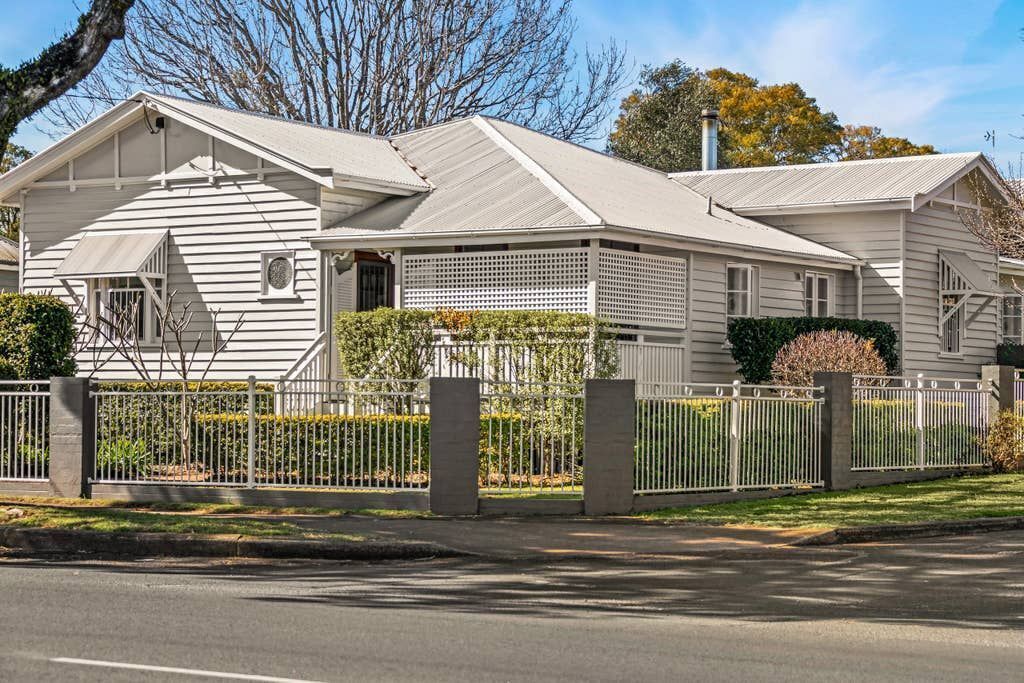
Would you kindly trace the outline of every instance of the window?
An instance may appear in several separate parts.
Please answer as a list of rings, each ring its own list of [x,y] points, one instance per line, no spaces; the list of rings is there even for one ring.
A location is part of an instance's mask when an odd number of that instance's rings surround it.
[[[942,310],[943,314],[941,348],[943,353],[959,355],[961,351],[961,341],[963,334],[963,316],[964,310],[960,302],[961,295],[943,295],[942,300]]]
[[[728,322],[734,318],[751,317],[757,315],[757,277],[758,269],[754,266],[747,264],[728,264],[727,269],[726,294],[726,317]]]
[[[1008,342],[1021,343],[1024,329],[1024,297],[1017,295],[1005,295],[1002,301],[1001,318],[1002,316],[1002,331],[1003,341]]]
[[[809,317],[826,317],[832,315],[834,309],[833,304],[833,291],[831,275],[809,271],[805,273],[804,279],[805,291],[805,315]]]
[[[93,323],[101,327],[108,338],[115,338],[119,331],[130,325],[137,340],[143,344],[157,343],[161,335],[160,323],[157,305],[152,295],[139,278],[135,277],[100,278],[90,283],[90,314],[93,318]],[[162,281],[157,280],[155,286],[158,296],[163,296]]]
[[[280,252],[266,252],[261,255],[261,295],[265,298],[290,298],[295,296],[295,256],[293,251],[282,251]]]
[[[391,306],[393,299],[393,265],[384,261],[372,260],[359,260],[357,264],[357,311],[371,311],[378,308]]]

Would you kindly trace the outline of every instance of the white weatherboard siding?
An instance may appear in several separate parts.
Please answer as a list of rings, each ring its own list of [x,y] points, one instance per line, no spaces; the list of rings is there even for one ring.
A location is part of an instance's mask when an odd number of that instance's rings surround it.
[[[843,251],[867,262],[862,268],[863,286],[863,318],[889,322],[899,334],[902,287],[902,255],[900,211],[865,211],[852,213],[797,214],[778,216],[761,216],[761,220],[799,235]],[[846,317],[855,317],[855,280],[850,276],[844,279],[850,286],[841,289],[842,295],[837,311]]]
[[[211,310],[219,310],[220,333],[226,333],[244,312],[245,324],[220,358],[211,376],[243,378],[250,374],[273,378],[285,372],[317,335],[317,254],[302,238],[316,232],[321,224],[318,185],[294,174],[267,168],[262,182],[253,175],[219,178],[214,185],[204,178],[171,181],[165,190],[158,182],[125,184],[119,191],[113,185],[92,186],[32,188],[25,197],[24,231],[26,235],[24,284],[26,292],[53,292],[71,301],[53,272],[85,231],[170,230],[166,289],[177,292],[175,303],[193,302],[193,335],[203,331],[205,340],[210,338]],[[261,300],[261,252],[295,250],[295,298]],[[159,136],[147,135],[133,142],[133,153],[151,155],[144,160],[134,159],[135,170],[156,174],[159,166]],[[90,175],[96,178],[113,176],[113,141],[99,145],[107,156],[88,151]],[[199,152],[206,137],[177,124],[173,126],[181,148]],[[115,360],[104,368],[100,376],[133,376],[127,363]],[[240,166],[249,162],[241,153],[221,148],[219,157],[232,157]],[[168,167],[189,166],[178,154],[169,154]],[[87,371],[91,353],[80,358],[82,372]],[[210,162],[207,157],[193,160],[196,166]],[[158,355],[155,350],[149,354],[154,361]],[[72,283],[81,291],[81,282]]]
[[[797,265],[742,259],[695,252],[690,296],[691,314],[691,327],[689,338],[692,348],[692,382],[725,382],[736,378],[736,365],[726,345],[726,268],[730,263],[755,265],[758,272],[755,293],[754,315],[761,317],[775,316],[788,317],[804,315],[803,269]],[[848,299],[848,290],[853,281],[848,273],[818,268],[818,272],[832,274],[840,293],[840,300]]]
[[[999,334],[998,325],[999,299],[993,300],[976,319],[965,327],[966,334],[961,343],[962,357],[940,355],[940,340],[938,333],[939,250],[958,251],[970,256],[993,282],[997,282],[997,263],[994,254],[986,250],[965,228],[956,213],[947,206],[936,204],[920,208],[906,217],[906,325],[904,366],[907,372],[947,376],[977,377],[979,365],[993,363]],[[967,317],[973,316],[983,299],[973,296],[967,305]]]

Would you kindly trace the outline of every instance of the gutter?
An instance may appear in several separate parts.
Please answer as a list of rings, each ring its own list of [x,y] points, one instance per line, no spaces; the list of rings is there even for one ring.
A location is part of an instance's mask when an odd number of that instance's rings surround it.
[[[455,238],[499,238],[504,236],[533,235],[545,235],[563,233],[597,232],[609,230],[641,235],[649,239],[656,238],[665,242],[675,243],[674,247],[682,250],[709,251],[707,247],[744,254],[752,254],[751,258],[757,258],[756,254],[767,254],[786,258],[798,262],[850,269],[866,263],[862,260],[851,257],[837,258],[824,255],[811,255],[760,247],[753,247],[697,238],[675,236],[668,233],[659,233],[641,229],[614,225],[585,225],[581,226],[564,226],[545,228],[519,228],[495,230],[469,230],[416,234],[406,233],[398,235],[375,234],[371,233],[341,236],[321,235],[308,236],[303,238],[318,248],[328,248],[333,244],[349,246],[353,243],[379,242],[393,243],[402,241],[411,243],[434,240],[449,240]]]
[[[856,282],[856,319],[863,319],[863,277],[861,268],[861,265],[855,265],[853,271]]]

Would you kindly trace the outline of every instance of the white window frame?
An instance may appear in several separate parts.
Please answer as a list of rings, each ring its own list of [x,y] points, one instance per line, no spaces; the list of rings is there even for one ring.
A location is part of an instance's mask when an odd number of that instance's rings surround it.
[[[260,275],[260,300],[291,299],[297,298],[295,289],[297,277],[296,260],[296,252],[292,250],[279,250],[275,251],[262,252],[260,259],[261,268]],[[292,269],[292,275],[290,283],[286,288],[279,290],[272,288],[268,280],[268,268],[271,262],[278,258],[284,258],[289,261]]]
[[[116,280],[133,278],[129,277],[119,277],[117,278],[100,278],[87,281],[87,313],[92,325],[100,325],[101,311],[107,308],[110,294],[116,292],[137,292],[141,294],[143,303],[140,308],[142,313],[142,330],[136,330],[139,346],[149,346],[158,345],[162,339],[158,311],[158,303],[151,292],[140,282],[138,286],[114,286]],[[158,279],[155,286],[160,297],[165,296],[163,281]],[[102,346],[111,345],[107,339],[101,336],[96,341],[97,345]]]
[[[833,274],[816,271],[805,271],[803,285],[804,312],[806,317],[831,317],[835,315],[835,279]],[[827,282],[826,287],[827,291],[825,299],[826,313],[823,315],[818,312],[818,306],[822,301],[819,290],[822,279]],[[811,283],[811,292],[809,298],[807,290],[808,281]],[[808,308],[808,304],[812,304],[810,312]]]
[[[726,325],[734,318],[742,318],[757,317],[759,313],[759,266],[747,263],[731,263],[726,263],[725,298],[724,302]],[[728,302],[731,294],[745,294],[747,299],[747,312],[743,314],[730,314],[728,308]],[[745,270],[747,274],[747,282],[748,288],[744,290],[734,290],[729,288],[729,274],[731,270]]]
[[[1000,334],[1003,342],[1013,342],[1019,344],[1024,340],[1024,296],[1017,294],[1006,294],[1000,306]],[[1017,330],[1016,334],[1007,334],[1006,327],[1006,321],[1011,318],[1017,319]],[[1014,315],[1010,316],[1007,315],[1006,306],[1009,301],[1016,301],[1016,311]]]

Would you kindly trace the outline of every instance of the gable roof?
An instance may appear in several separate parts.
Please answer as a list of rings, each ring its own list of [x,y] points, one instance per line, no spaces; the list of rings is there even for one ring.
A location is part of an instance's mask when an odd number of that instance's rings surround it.
[[[612,228],[670,236],[696,242],[842,262],[858,262],[850,255],[714,206],[709,214],[707,199],[671,179],[662,172],[640,166],[500,120],[479,116],[391,138],[402,155],[429,178],[435,189],[422,196],[390,199],[345,219],[310,239],[314,241],[355,241],[371,237],[392,239],[429,233],[475,233],[564,228]]]
[[[426,191],[431,187],[395,150],[387,138],[326,127],[243,111],[171,96],[139,93],[155,104],[157,111],[180,114],[196,123],[200,122],[213,127],[230,136],[253,142],[277,155],[288,158],[310,168],[330,168],[335,176],[381,181]]]
[[[770,167],[689,172],[670,174],[672,179],[714,199],[718,203],[744,213],[772,212],[784,209],[825,207],[864,204],[898,204],[914,210],[956,179],[977,168],[992,179],[997,173],[982,153],[972,152]]]
[[[9,197],[20,189],[51,172],[141,116],[143,107],[174,119],[328,187],[333,187],[336,182],[361,181],[376,189],[406,194],[429,190],[430,186],[398,153],[386,138],[372,136],[245,112],[179,98],[140,91],[0,177],[0,200]]]

